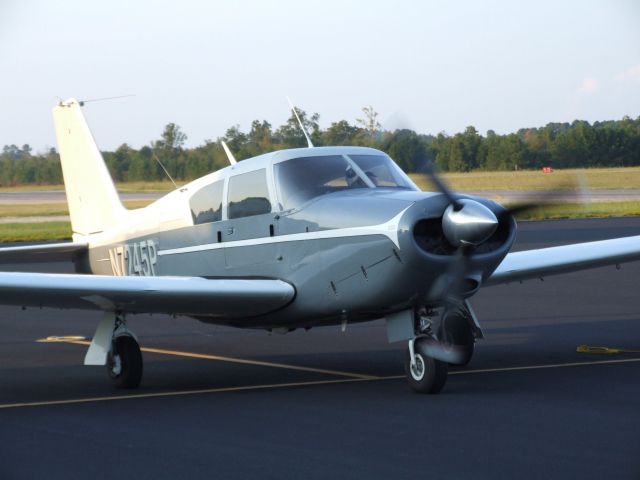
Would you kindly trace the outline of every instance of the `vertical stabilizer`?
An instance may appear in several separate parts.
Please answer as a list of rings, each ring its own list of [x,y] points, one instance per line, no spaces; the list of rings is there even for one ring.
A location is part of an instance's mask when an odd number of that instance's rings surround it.
[[[124,216],[126,211],[121,202],[114,184],[81,110],[80,104],[75,98],[60,102],[53,110],[53,115],[71,222],[74,234],[87,235],[100,232],[116,225]]]

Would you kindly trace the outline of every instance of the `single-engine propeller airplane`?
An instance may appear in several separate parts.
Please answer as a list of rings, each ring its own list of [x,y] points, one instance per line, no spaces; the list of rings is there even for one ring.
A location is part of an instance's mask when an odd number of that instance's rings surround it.
[[[509,253],[516,235],[515,209],[509,210],[490,200],[453,193],[433,171],[429,171],[439,192],[422,192],[388,155],[376,149],[360,147],[312,147],[275,151],[236,163],[225,144],[231,165],[176,189],[143,209],[125,210],[76,99],[58,102],[53,113],[73,234],[72,242],[0,248],[1,263],[68,259],[74,263],[76,274],[0,273],[0,304],[40,307],[98,309],[104,312],[83,362],[89,365],[105,365],[116,387],[135,388],[141,383],[143,365],[139,344],[126,323],[126,315],[157,312],[197,318],[203,322],[282,332],[301,328],[385,319],[389,342],[408,342],[405,365],[409,385],[418,392],[437,393],[445,386],[448,364],[465,364],[472,358],[475,341],[484,335],[468,300],[481,287],[640,259],[640,236]]]

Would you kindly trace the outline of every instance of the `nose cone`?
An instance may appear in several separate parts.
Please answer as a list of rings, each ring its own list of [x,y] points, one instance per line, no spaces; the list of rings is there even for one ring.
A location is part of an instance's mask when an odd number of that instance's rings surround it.
[[[498,225],[498,221],[493,212],[483,205],[473,200],[467,199],[462,199],[457,201],[460,206],[457,210],[453,205],[449,205],[445,211],[442,221],[442,227],[445,237],[454,247],[458,247],[462,245],[479,245],[489,238],[495,231]]]

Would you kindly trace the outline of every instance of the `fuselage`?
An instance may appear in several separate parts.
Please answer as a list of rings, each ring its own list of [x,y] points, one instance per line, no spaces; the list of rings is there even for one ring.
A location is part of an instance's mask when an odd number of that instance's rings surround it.
[[[277,278],[291,283],[297,292],[294,300],[284,308],[259,317],[248,318],[197,316],[204,321],[256,328],[290,328],[378,319],[390,313],[419,305],[436,306],[442,302],[448,286],[442,279],[453,265],[455,252],[442,236],[440,221],[449,201],[440,193],[421,192],[385,153],[374,149],[359,147],[322,147],[279,151],[246,160],[201,178],[167,195],[145,208],[128,212],[117,227],[91,237],[88,258],[78,264],[80,269],[105,275],[161,275],[254,278]],[[468,268],[466,294],[471,296],[505,257],[515,237],[515,224],[509,216],[476,252]],[[491,201],[473,198],[498,214],[503,209]],[[173,313],[189,315],[188,310]]]

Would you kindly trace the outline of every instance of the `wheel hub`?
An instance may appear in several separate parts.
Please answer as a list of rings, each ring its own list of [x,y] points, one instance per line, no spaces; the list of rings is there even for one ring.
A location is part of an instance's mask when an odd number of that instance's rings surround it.
[[[420,381],[424,376],[425,370],[425,366],[424,361],[421,355],[415,353],[414,360],[410,366],[411,375],[416,381]]]
[[[115,353],[112,357],[111,366],[111,372],[114,377],[116,377],[120,375],[122,371],[122,364],[120,355],[116,354]]]

